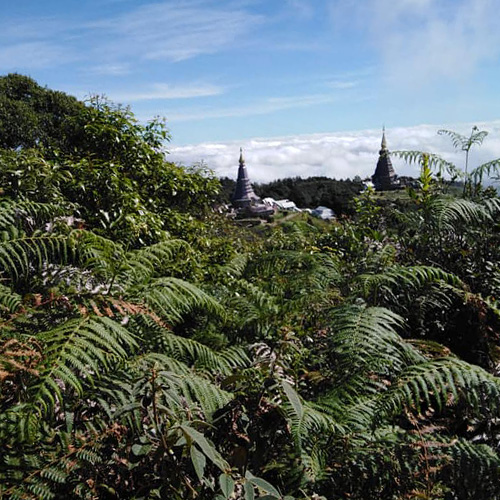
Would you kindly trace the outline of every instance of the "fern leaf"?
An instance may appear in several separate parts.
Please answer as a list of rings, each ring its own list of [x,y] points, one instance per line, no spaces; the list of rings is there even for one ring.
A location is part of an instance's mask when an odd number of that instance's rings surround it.
[[[402,373],[397,384],[388,390],[381,399],[380,413],[391,415],[401,412],[403,408],[420,410],[422,403],[425,402],[427,406],[434,406],[439,410],[450,404],[456,404],[460,401],[466,402],[476,415],[480,416],[485,407],[479,403],[487,400],[487,411],[497,414],[499,410],[500,390],[500,381],[482,369],[453,357],[436,359],[412,366]]]
[[[85,376],[86,380],[90,383],[104,371],[108,370],[111,359],[116,361],[125,359],[129,351],[137,347],[137,343],[134,337],[124,328],[108,318],[86,317],[88,318],[71,320],[59,327],[40,334],[38,340],[44,343],[45,347],[44,354],[45,358],[38,381],[30,388],[31,400],[41,404],[44,412],[48,412],[54,407],[56,400],[62,401],[62,392],[71,389],[82,395],[83,389],[81,375]]]
[[[393,151],[389,154],[401,158],[411,165],[413,163],[421,165],[425,156],[428,160],[428,164],[430,168],[436,170],[441,175],[447,174],[453,177],[460,177],[464,174],[452,163],[435,154],[418,151]]]
[[[172,324],[177,323],[182,319],[183,315],[197,308],[210,312],[219,316],[223,316],[224,310],[218,302],[206,293],[196,286],[177,278],[170,277],[153,280],[147,285],[140,285],[131,289],[129,292],[131,296],[143,301],[166,321]]]

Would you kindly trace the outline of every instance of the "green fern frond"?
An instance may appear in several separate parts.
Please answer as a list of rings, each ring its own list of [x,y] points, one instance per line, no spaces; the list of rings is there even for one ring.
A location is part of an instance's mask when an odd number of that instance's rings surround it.
[[[453,490],[457,498],[481,500],[485,498],[500,498],[500,459],[497,453],[488,446],[480,444],[471,443],[463,439],[458,439],[453,445],[446,449],[446,453],[450,456],[449,464],[444,469],[443,474],[444,478],[449,484],[453,485]]]
[[[480,184],[482,181],[484,176],[490,177],[494,174],[498,175],[500,171],[500,158],[492,161],[485,163],[479,166],[472,170],[471,174],[470,174],[475,184]]]
[[[79,394],[83,394],[83,382],[90,384],[103,373],[120,361],[125,359],[131,351],[137,347],[136,339],[123,327],[109,318],[90,316],[82,319],[71,320],[56,328],[40,334],[37,339],[44,344],[44,359],[42,367],[39,367],[40,374],[37,380],[29,389],[30,399],[42,408],[43,412],[47,413],[53,408],[57,401],[63,402],[63,391],[72,390]]]
[[[499,409],[500,393],[500,380],[480,368],[453,357],[447,357],[432,360],[412,366],[402,372],[397,382],[383,395],[379,409],[380,414],[392,415],[400,413],[404,408],[420,411],[423,404],[441,411],[444,407],[456,404],[460,401],[467,403],[469,410],[480,417],[484,410],[497,414]]]
[[[49,203],[39,203],[27,200],[19,201],[8,201],[4,200],[0,202],[0,230],[4,230],[10,227],[19,225],[19,222],[29,222],[30,226],[39,226],[41,223],[53,220],[55,217],[67,215],[69,207],[61,204]]]
[[[22,297],[18,294],[14,292],[8,287],[0,283],[0,308],[2,308],[9,313],[14,313],[21,305],[23,301]]]
[[[260,320],[263,316],[277,314],[279,309],[276,297],[265,291],[256,285],[244,280],[239,280],[233,284],[236,294],[228,301],[231,307],[235,308],[238,312],[236,319],[239,324],[247,324]]]
[[[94,278],[99,280],[103,283],[110,282],[126,264],[125,252],[121,245],[117,243],[89,231],[81,230],[75,230],[70,235],[70,242],[77,256],[76,263],[79,267],[91,271]]]
[[[291,433],[295,444],[300,454],[306,476],[309,481],[315,481],[321,478],[325,473],[325,448],[324,450],[325,437],[335,434],[342,434],[345,432],[344,428],[335,421],[331,416],[315,407],[307,402],[303,401],[289,382],[282,380],[281,385],[288,401],[281,406],[290,428]]]
[[[169,240],[129,252],[124,256],[126,265],[120,272],[119,281],[125,283],[129,286],[139,283],[161,273],[161,270],[166,268],[166,267],[178,253],[185,249],[189,248],[189,244],[182,240]]]
[[[451,138],[453,146],[458,149],[459,148],[464,151],[468,151],[472,145],[481,145],[488,133],[487,131],[482,131],[474,132],[478,130],[476,126],[472,131],[472,134],[469,136],[465,136],[454,131],[443,129],[438,130],[438,135],[445,135]]]
[[[336,404],[333,408],[331,404],[327,399],[327,407],[331,413],[334,410],[333,414],[345,428],[352,432],[366,432],[366,430],[371,428],[376,409],[376,398],[372,397],[367,397],[359,396],[354,398],[343,398],[339,400],[336,397]]]
[[[238,254],[232,258],[229,262],[223,265],[218,267],[217,272],[219,276],[224,277],[229,277],[232,279],[236,279],[241,278],[247,266],[249,259],[248,254]]]
[[[143,373],[150,370],[156,365],[160,370],[175,373],[179,375],[186,375],[190,373],[190,368],[186,363],[170,355],[157,352],[151,352],[135,357],[127,364],[136,373]]]
[[[180,322],[184,315],[198,308],[204,311],[209,312],[220,317],[224,316],[224,309],[217,301],[205,292],[196,286],[177,278],[170,277],[156,279],[145,285],[141,284],[129,290],[130,297],[147,304],[153,311],[164,319],[167,323],[174,324]]]
[[[486,208],[489,214],[493,217],[499,213],[500,213],[500,198],[491,198],[489,199],[483,200],[482,203]]]
[[[138,362],[134,360],[130,366],[134,369],[132,373],[124,374],[123,385],[117,386],[118,380],[114,377],[109,379],[103,388],[99,387],[100,396],[99,401],[110,419],[126,422],[135,428],[141,428],[141,412],[150,405],[153,396],[157,398],[155,403],[167,419],[182,419],[187,411],[209,421],[213,413],[227,404],[234,396],[223,390],[210,380],[191,370],[181,363],[164,356],[155,356],[143,358]],[[154,373],[154,389],[152,383]],[[167,369],[174,367],[174,371]]]
[[[396,296],[401,294],[403,290],[414,291],[429,284],[436,283],[445,283],[460,288],[464,287],[462,281],[455,275],[444,271],[438,268],[430,266],[394,266],[376,274],[364,274],[357,277],[357,281],[360,283],[364,298],[372,297],[376,297],[379,292],[391,296],[395,303],[397,300]]]
[[[333,355],[337,358],[339,370],[349,376],[354,376],[359,373],[363,373],[368,370],[385,374],[396,374],[406,366],[424,359],[421,355],[397,334],[396,329],[401,328],[405,321],[398,315],[384,308],[372,307],[349,306],[336,309],[333,313],[331,327],[332,333],[329,339]]]
[[[341,275],[337,259],[331,254],[315,252],[314,253],[294,250],[278,250],[264,255],[252,264],[253,272],[257,272],[261,276],[285,275],[295,276],[301,274],[305,275],[312,273],[322,274],[326,280],[337,282]]]
[[[237,346],[232,346],[217,353],[203,344],[194,340],[175,335],[165,330],[162,335],[162,345],[167,355],[197,369],[206,369],[213,372],[218,372],[224,375],[232,373],[235,368],[243,368],[249,366],[250,360],[244,348]]]
[[[422,165],[425,157],[428,159],[428,165],[431,169],[436,170],[441,175],[447,174],[453,177],[461,177],[462,173],[454,164],[433,153],[428,153],[420,151],[392,151],[390,154],[404,160],[409,164],[415,164]]]
[[[442,198],[438,198],[433,203],[433,209],[438,229],[444,230],[453,231],[460,227],[480,224],[491,220],[491,216],[484,206],[470,200],[462,199],[456,199],[450,200]]]
[[[232,394],[221,389],[210,381],[194,374],[180,377],[181,394],[187,401],[189,406],[192,407],[198,403],[203,414],[210,421],[212,416],[218,410],[222,408],[230,402],[233,398]]]
[[[302,399],[289,382],[282,380],[281,385],[289,403],[282,404],[282,407],[290,425],[291,431],[297,445],[301,448],[304,443],[314,435],[320,434],[323,432],[336,432],[343,431],[342,427],[327,414],[322,412]]]
[[[29,237],[20,237],[6,241],[0,242],[0,273],[16,281],[27,276],[33,270],[40,270],[49,263],[55,261],[59,263],[67,262],[70,251],[67,238],[64,236],[54,235],[43,233],[37,233]]]

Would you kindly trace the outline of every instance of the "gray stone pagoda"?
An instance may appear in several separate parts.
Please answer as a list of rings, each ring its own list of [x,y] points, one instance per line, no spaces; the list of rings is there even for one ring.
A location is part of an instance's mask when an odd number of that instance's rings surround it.
[[[379,152],[379,157],[374,175],[371,178],[376,190],[380,191],[397,189],[399,185],[395,171],[394,171],[387,146],[385,134],[385,128],[384,128],[382,137],[381,148]]]
[[[239,166],[236,187],[231,201],[239,216],[258,217],[264,218],[268,217],[274,213],[274,208],[264,204],[260,198],[255,193],[251,185],[244,159],[242,149],[240,148]]]

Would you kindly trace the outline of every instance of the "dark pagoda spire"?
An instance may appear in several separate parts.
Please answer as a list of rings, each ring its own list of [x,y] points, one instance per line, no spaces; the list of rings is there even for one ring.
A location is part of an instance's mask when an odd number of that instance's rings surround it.
[[[396,176],[390,157],[385,134],[385,128],[384,126],[381,144],[381,148],[379,152],[379,157],[374,175],[371,177],[376,190],[388,190],[396,188]]]
[[[254,201],[258,201],[259,199],[254,192],[250,182],[244,160],[242,148],[240,148],[240,153],[238,175],[235,191],[232,198],[232,204],[236,207],[242,207],[250,205]]]

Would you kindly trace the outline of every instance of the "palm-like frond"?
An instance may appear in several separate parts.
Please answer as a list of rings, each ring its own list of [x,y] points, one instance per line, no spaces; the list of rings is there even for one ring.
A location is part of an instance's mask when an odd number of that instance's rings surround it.
[[[461,177],[463,174],[453,163],[446,160],[436,154],[419,151],[392,151],[390,154],[402,159],[410,164],[423,164],[424,156],[428,161],[428,167],[436,171],[442,176],[447,174],[454,178]]]
[[[475,184],[481,184],[484,176],[490,177],[494,174],[498,175],[500,171],[500,159],[497,159],[480,165],[472,170],[470,174]]]
[[[472,132],[470,136],[465,136],[454,131],[443,129],[438,130],[438,135],[445,135],[451,138],[453,146],[458,149],[459,148],[464,151],[468,151],[472,145],[481,145],[488,133],[487,131],[476,131],[478,127],[473,127]]]

